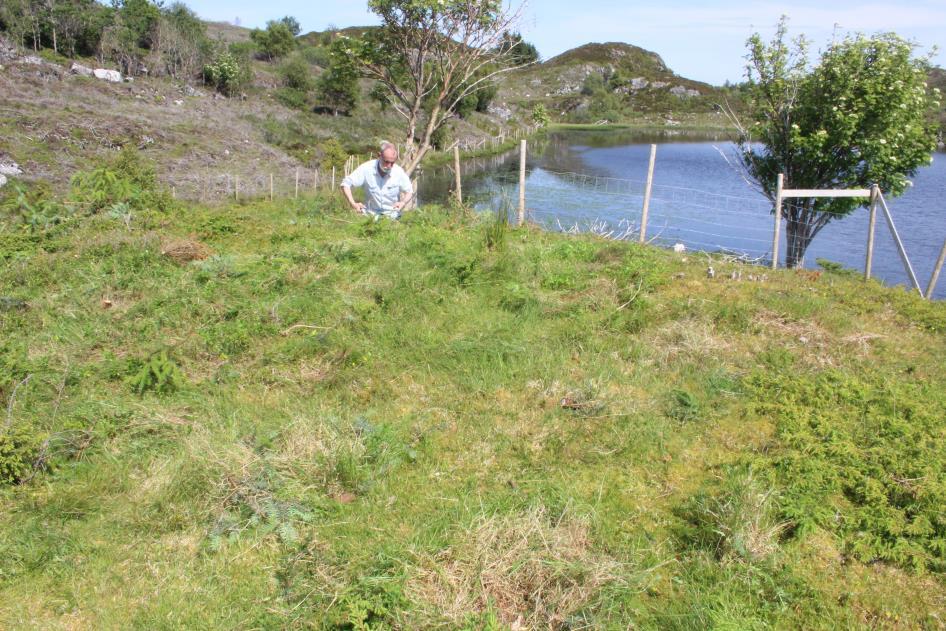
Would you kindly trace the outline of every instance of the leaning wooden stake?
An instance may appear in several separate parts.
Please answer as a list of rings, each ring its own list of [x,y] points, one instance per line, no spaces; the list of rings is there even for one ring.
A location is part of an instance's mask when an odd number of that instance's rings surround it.
[[[457,203],[462,205],[462,181],[460,169],[460,154],[459,147],[455,145],[454,148],[454,159],[455,181],[455,191]]]
[[[775,217],[773,243],[773,249],[771,268],[776,270],[778,265],[781,215],[783,196],[784,175],[779,173],[777,177],[777,184],[775,206]]]
[[[927,299],[932,300],[934,290],[938,280],[941,271],[946,260],[946,242],[945,240],[940,253],[927,289],[926,294]]]
[[[270,173],[270,201],[274,201],[274,178],[272,173]]]
[[[908,257],[904,246],[895,226],[890,212],[882,193],[878,193],[878,198],[884,211],[887,222],[898,249],[906,271],[914,287],[922,296],[923,293],[914,271]]]
[[[520,162],[519,187],[518,225],[524,225],[525,221],[525,208],[526,164],[527,141],[523,139],[520,144]]]
[[[643,203],[639,242],[644,243],[646,239],[646,235],[649,207],[651,197],[657,145],[652,143],[650,154],[647,178],[645,187],[645,191]]]
[[[875,236],[876,214],[879,192],[879,188],[876,184],[871,187],[870,213],[869,216],[868,237],[864,276],[865,280],[870,279],[871,275]]]

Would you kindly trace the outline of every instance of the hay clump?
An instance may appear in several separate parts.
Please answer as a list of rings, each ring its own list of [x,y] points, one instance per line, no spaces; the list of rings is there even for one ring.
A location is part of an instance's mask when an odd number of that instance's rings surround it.
[[[505,623],[519,629],[559,628],[592,600],[602,587],[618,580],[620,563],[594,552],[587,520],[568,514],[553,519],[544,507],[540,506],[519,514],[483,517],[459,537],[457,544],[435,555],[421,558],[408,583],[407,594],[430,619],[424,622],[459,624],[470,616],[492,611]]]
[[[192,239],[176,239],[163,243],[161,253],[179,264],[184,264],[192,261],[207,259],[212,253],[209,247],[199,241]]]

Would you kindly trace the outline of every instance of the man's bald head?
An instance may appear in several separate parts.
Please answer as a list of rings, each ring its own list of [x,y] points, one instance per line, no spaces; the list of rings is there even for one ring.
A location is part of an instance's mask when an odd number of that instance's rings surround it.
[[[385,174],[389,173],[391,169],[395,164],[399,158],[397,148],[391,143],[382,141],[379,154],[378,169]]]

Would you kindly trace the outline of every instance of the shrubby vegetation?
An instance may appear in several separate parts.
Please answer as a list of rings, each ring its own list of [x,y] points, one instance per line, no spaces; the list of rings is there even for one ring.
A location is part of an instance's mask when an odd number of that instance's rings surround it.
[[[240,47],[232,44],[229,48],[219,47],[211,62],[203,67],[204,81],[223,94],[229,96],[233,96],[239,93],[249,83],[252,72],[249,65],[249,52],[246,47]]]
[[[260,54],[267,59],[271,61],[281,58],[289,54],[296,47],[295,36],[293,26],[297,28],[298,24],[288,25],[285,19],[277,21],[268,21],[265,29],[253,29],[250,34],[251,40],[255,43]]]

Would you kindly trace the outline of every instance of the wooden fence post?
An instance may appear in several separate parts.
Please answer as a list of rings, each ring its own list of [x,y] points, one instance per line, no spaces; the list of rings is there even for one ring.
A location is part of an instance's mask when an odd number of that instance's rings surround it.
[[[773,251],[771,267],[773,270],[777,269],[779,252],[780,228],[782,212],[781,214],[783,199],[784,175],[780,172],[777,177],[777,184],[775,206],[774,213],[775,217],[773,243]]]
[[[871,185],[871,194],[869,210],[869,216],[868,237],[864,276],[865,280],[871,279],[872,261],[874,249],[877,202],[879,191],[878,184]]]
[[[299,168],[296,168],[295,177],[295,198],[298,199],[299,193]]]
[[[319,173],[317,168],[314,172],[313,185],[313,191],[314,193],[318,191],[318,187]]]
[[[332,177],[331,188],[334,193],[335,188],[336,176],[336,168],[334,165],[332,168]]]
[[[460,154],[459,147],[455,145],[454,148],[454,159],[455,181],[455,191],[457,203],[462,205],[462,181],[460,169]]]
[[[527,140],[521,140],[520,145],[520,162],[519,185],[518,225],[522,226],[525,222],[525,208],[526,164]]]
[[[235,174],[234,179],[234,199],[237,200],[239,199],[239,176]]]
[[[177,198],[176,191],[176,187],[172,186],[172,199],[176,199]]]
[[[652,143],[650,153],[648,170],[643,203],[639,242],[644,243],[646,239],[646,233],[649,210],[649,206],[651,197],[657,145]]]
[[[933,271],[926,293],[926,297],[928,300],[932,300],[934,290],[938,280],[941,271],[946,260],[946,240],[944,243]]]
[[[270,201],[272,202],[274,199],[274,177],[272,173],[270,173],[270,178],[269,176],[270,184]]]
[[[882,193],[878,193],[878,198],[884,211],[887,222],[896,244],[905,268],[914,287],[922,297],[923,293],[908,257],[906,251],[894,224],[891,214]]]

